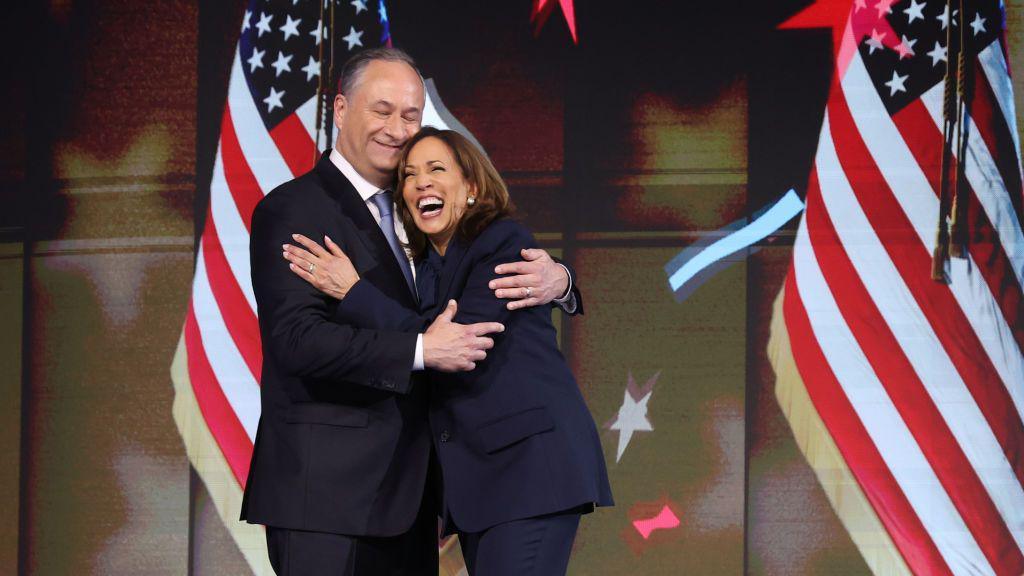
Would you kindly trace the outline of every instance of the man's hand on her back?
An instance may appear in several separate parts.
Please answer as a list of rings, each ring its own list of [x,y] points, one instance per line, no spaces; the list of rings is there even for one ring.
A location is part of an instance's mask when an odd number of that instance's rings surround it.
[[[465,325],[452,322],[457,310],[457,303],[451,299],[444,311],[437,317],[424,334],[423,341],[424,367],[444,372],[456,372],[473,370],[478,362],[486,359],[486,351],[492,348],[495,342],[486,335],[504,331],[504,325],[494,322],[487,322]]]
[[[507,308],[510,310],[548,304],[554,300],[565,297],[569,287],[569,278],[567,269],[553,260],[547,252],[541,249],[525,249],[520,252],[524,260],[516,262],[498,265],[495,270],[496,274],[509,275],[490,281],[489,287],[498,299],[508,299]]]

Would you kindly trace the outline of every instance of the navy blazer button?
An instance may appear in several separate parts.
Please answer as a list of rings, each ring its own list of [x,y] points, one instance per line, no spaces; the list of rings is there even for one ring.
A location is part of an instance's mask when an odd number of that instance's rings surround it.
[[[448,430],[443,430],[440,435],[440,441],[443,443],[447,442],[450,438],[450,434]]]

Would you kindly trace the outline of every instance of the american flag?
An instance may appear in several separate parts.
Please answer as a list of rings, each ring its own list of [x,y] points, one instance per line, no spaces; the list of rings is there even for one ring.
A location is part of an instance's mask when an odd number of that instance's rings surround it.
[[[365,47],[390,45],[389,23],[383,0],[337,0],[333,6],[333,34],[329,34],[332,5],[306,0],[251,0],[247,6],[232,67],[210,188],[210,202],[197,255],[191,301],[172,371],[176,392],[174,414],[192,463],[208,489],[221,517],[255,572],[271,574],[261,528],[238,522],[242,490],[247,476],[260,409],[260,375],[262,359],[248,249],[251,216],[256,203],[273,188],[313,168],[318,153],[317,90],[322,77],[330,74],[321,63],[332,51],[338,68],[353,53]],[[441,124],[433,104],[426,115]],[[330,120],[333,111],[328,106],[322,113]],[[319,147],[324,148],[328,137],[320,136]]]
[[[251,214],[258,201],[273,188],[311,169],[316,158],[316,95],[321,73],[321,44],[329,43],[318,3],[264,0],[251,2],[243,18],[242,31],[234,59],[210,188],[210,204],[197,256],[191,306],[184,329],[189,375],[199,406],[239,485],[245,482],[259,415],[259,380],[262,361],[254,293],[251,283],[248,248]],[[384,13],[367,7],[365,2],[337,5],[349,33],[336,41],[344,54],[381,38]]]
[[[874,571],[925,574],[1024,574],[1024,248],[1020,152],[1004,30],[1004,6],[996,0],[955,2],[951,11],[943,0],[856,0],[843,7],[848,13],[807,193],[806,209],[797,233],[791,267],[775,310],[770,351],[777,375],[777,395],[802,448],[856,544]],[[939,221],[944,92],[948,26],[958,38],[962,28],[973,77],[963,129],[965,182],[957,192],[958,202],[966,202],[967,246],[963,257],[945,261],[946,283],[930,279]]]

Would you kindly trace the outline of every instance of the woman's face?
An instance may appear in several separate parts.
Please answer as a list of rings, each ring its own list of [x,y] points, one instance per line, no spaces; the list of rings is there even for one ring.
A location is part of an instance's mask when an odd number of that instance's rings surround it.
[[[471,193],[470,185],[464,177],[448,146],[438,138],[428,137],[415,144],[409,152],[404,170],[404,180],[403,197],[417,228],[426,234],[435,247],[446,247],[467,205],[467,200]]]

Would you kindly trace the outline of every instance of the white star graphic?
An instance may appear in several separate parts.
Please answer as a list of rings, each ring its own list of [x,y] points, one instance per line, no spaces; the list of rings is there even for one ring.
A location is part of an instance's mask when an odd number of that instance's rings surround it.
[[[633,434],[638,431],[653,431],[653,427],[647,417],[648,402],[653,392],[653,388],[660,373],[660,371],[652,376],[643,387],[638,387],[635,382],[630,371],[623,402],[615,418],[603,427],[619,432],[616,462],[619,462],[630,442]]]
[[[970,24],[975,36],[986,31],[984,26],[986,19],[980,17],[980,13],[976,13],[975,18]]]
[[[361,11],[367,10],[366,4],[364,0],[352,0],[351,4],[356,11],[357,16]]]
[[[891,5],[897,0],[879,0],[879,2],[875,4],[875,8],[877,9],[878,13],[878,18],[882,18],[886,14],[891,13]]]
[[[282,72],[290,72],[291,70],[290,65],[291,55],[286,56],[284,52],[280,52],[275,62],[271,65],[276,71],[275,77],[279,77]]]
[[[949,15],[949,9],[948,4],[947,6],[940,15],[936,16],[936,20],[940,21],[942,30],[945,30],[949,25],[950,20]],[[954,27],[957,26],[956,16],[958,15],[959,10],[954,10],[952,14],[953,16],[952,20],[952,24]]]
[[[633,400],[629,390],[625,390],[623,405],[620,408],[615,422],[611,424],[610,429],[619,431],[619,438],[616,457],[616,462],[620,461],[631,440],[633,433],[637,431],[653,431],[653,428],[647,417],[647,405],[652,393],[648,393],[641,398],[639,402]]]
[[[855,8],[854,13],[858,12],[862,9],[866,9],[866,0],[855,0],[854,4]]]
[[[932,58],[933,66],[937,65],[939,61],[947,62],[947,52],[946,48],[942,46],[937,40],[935,46],[933,50],[925,53]]]
[[[869,54],[873,54],[876,49],[880,50],[885,48],[882,42],[887,33],[878,33],[876,29],[872,29],[871,37],[865,40],[866,43],[869,47]]]
[[[311,79],[315,76],[320,76],[320,66],[318,62],[310,55],[308,64],[301,69],[302,71],[306,72],[307,76],[307,81]]]
[[[250,72],[252,72],[259,68],[263,67],[262,59],[266,52],[262,51],[261,52],[258,48],[254,48],[253,53],[247,61],[250,67]]]
[[[285,91],[277,92],[272,86],[270,89],[270,94],[267,98],[263,99],[263,103],[267,103],[268,107],[267,112],[272,112],[275,107],[279,107],[283,108],[283,103],[282,105],[281,98],[285,95]]]
[[[250,10],[246,10],[243,20],[243,24],[242,31],[243,33],[248,30],[251,26],[251,21],[252,13]]]
[[[297,29],[298,25],[301,21],[302,18],[293,20],[290,15],[286,15],[286,23],[279,29],[284,35],[284,40],[287,41],[292,36],[297,36],[299,33]]]
[[[913,47],[916,43],[917,39],[908,39],[904,34],[901,38],[901,43],[896,48],[896,50],[899,54],[900,61],[905,58],[916,55],[917,54],[913,51]]]
[[[922,11],[925,6],[925,3],[918,4],[915,0],[911,0],[911,4],[903,12],[908,16],[908,24],[913,23],[917,19],[924,19]]]
[[[354,46],[363,46],[361,39],[363,32],[357,32],[354,27],[350,27],[350,31],[348,35],[342,38],[342,40],[346,41],[348,45],[348,50],[352,50]]]
[[[319,47],[321,40],[323,27],[322,26],[322,22],[318,20],[316,28],[310,31],[309,34],[315,38],[315,45]]]
[[[910,75],[900,76],[894,70],[892,80],[883,83],[890,88],[890,96],[894,96],[896,92],[906,92],[905,83],[909,76]]]
[[[262,37],[263,33],[270,32],[271,30],[270,23],[272,19],[272,15],[269,15],[265,13],[261,13],[260,20],[256,25],[256,27],[259,31],[258,33],[258,37]]]

